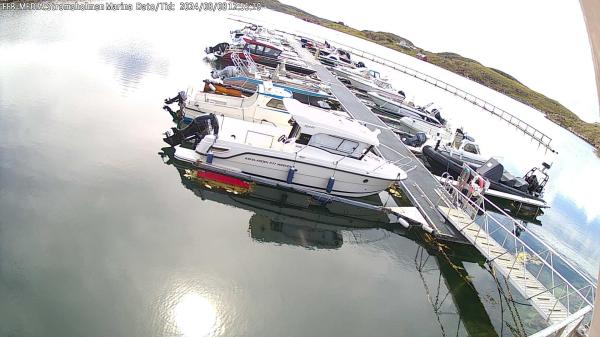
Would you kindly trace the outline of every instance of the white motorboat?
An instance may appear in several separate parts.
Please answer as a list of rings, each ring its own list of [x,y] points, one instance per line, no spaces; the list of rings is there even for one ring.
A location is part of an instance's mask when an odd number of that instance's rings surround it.
[[[408,128],[413,133],[423,132],[427,135],[428,139],[440,139],[445,143],[450,143],[453,139],[453,132],[450,125],[441,117],[441,113],[437,108],[427,112],[426,107],[422,108],[416,108],[404,103],[398,105],[399,109],[391,114],[401,117],[399,119],[393,118],[385,118],[401,124]]]
[[[398,121],[407,127],[415,133],[422,132],[426,134],[429,139],[440,139],[444,142],[448,142],[452,140],[453,136],[453,132],[449,126],[440,124],[434,117],[427,116],[419,117],[414,117],[404,116],[406,117],[401,117]]]
[[[389,82],[377,71],[365,68],[351,69],[347,67],[336,67],[332,69],[337,76],[348,81],[352,87],[364,92],[375,91],[384,93],[398,100],[404,100],[404,95],[399,92],[396,92]]]
[[[405,179],[407,175],[402,169],[379,156],[372,150],[379,145],[378,137],[379,130],[372,131],[354,120],[302,104],[292,99],[284,99],[284,104],[291,117],[291,129],[268,124],[255,123],[223,116],[212,115],[200,117],[184,130],[176,130],[164,140],[172,145],[176,145],[175,158],[190,163],[203,164],[205,168],[266,178],[293,186],[344,196],[359,197],[378,193],[386,189],[394,182]],[[185,139],[193,140],[193,149],[178,144]]]
[[[403,102],[405,97],[397,94],[392,95],[388,93],[380,91],[368,91],[367,94],[371,100],[375,103],[376,106],[382,110],[390,113],[395,114],[402,115],[402,109],[405,105]]]
[[[265,84],[259,84],[257,92],[248,97],[243,97],[229,96],[220,94],[203,92],[197,92],[193,98],[186,100],[183,106],[184,119],[188,122],[199,116],[210,113],[257,123],[267,123],[278,126],[289,126],[288,122],[290,118],[283,103],[283,99],[292,97],[291,93],[285,90],[265,82]]]
[[[480,148],[473,138],[463,133],[461,129],[458,129],[456,133],[455,140],[450,144],[443,144],[436,148],[439,152],[449,157],[454,158],[473,165],[481,166],[491,158],[481,154]]]

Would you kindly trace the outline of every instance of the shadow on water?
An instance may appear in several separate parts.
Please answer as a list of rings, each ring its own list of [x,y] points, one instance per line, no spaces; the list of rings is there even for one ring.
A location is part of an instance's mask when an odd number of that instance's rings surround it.
[[[362,244],[373,244],[395,235],[410,239],[418,245],[414,261],[415,268],[421,279],[427,298],[437,319],[442,336],[491,336],[524,335],[525,327],[518,312],[522,311],[513,300],[505,295],[511,291],[493,277],[499,298],[491,302],[504,304],[499,313],[483,304],[491,299],[481,297],[465,267],[465,263],[476,264],[487,273],[485,258],[472,246],[454,243],[440,243],[423,231],[414,228],[406,229],[397,223],[391,223],[387,215],[379,211],[363,209],[337,202],[320,202],[305,194],[256,184],[247,189],[198,178],[198,169],[173,159],[173,148],[163,148],[160,154],[166,164],[176,168],[180,176],[182,185],[200,198],[252,212],[249,222],[248,234],[254,240],[265,244],[288,245],[314,250],[340,249],[343,245]],[[497,318],[494,325],[490,316]]]

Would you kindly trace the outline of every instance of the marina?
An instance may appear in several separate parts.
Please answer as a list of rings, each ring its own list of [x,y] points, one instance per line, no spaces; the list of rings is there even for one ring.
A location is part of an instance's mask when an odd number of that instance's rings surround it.
[[[549,238],[558,223],[565,232],[571,225],[551,220],[565,210],[555,191],[565,187],[565,160],[556,161],[534,196],[528,174],[507,181],[525,192],[492,189],[494,177],[466,164],[437,174],[424,154],[427,148],[448,151],[460,125],[470,136],[473,128],[458,122],[457,108],[433,94],[436,104],[419,106],[411,102],[413,84],[402,83],[402,92],[393,88],[398,82],[379,69],[374,77],[386,90],[373,94],[370,80],[358,88],[332,69],[369,70],[369,61],[441,88],[502,119],[551,153],[559,154],[561,139],[467,92],[457,89],[431,75],[361,50],[361,46],[301,33],[306,27],[290,30],[274,24],[262,26],[256,21],[212,17],[203,22],[215,31],[189,45],[176,29],[198,26],[196,18],[169,17],[170,26],[161,31],[147,18],[128,16],[116,20],[114,27],[147,27],[147,33],[125,28],[123,42],[61,34],[65,27],[47,12],[38,17],[0,13],[10,30],[26,37],[18,28],[45,18],[42,27],[59,33],[48,42],[82,47],[74,55],[30,52],[35,61],[19,62],[20,44],[2,34],[5,61],[13,66],[0,70],[0,82],[7,91],[1,102],[4,136],[0,210],[7,216],[1,221],[0,302],[0,335],[93,335],[270,336],[293,335],[353,336],[383,335],[438,336],[585,336],[593,310],[597,280],[581,267],[581,260]],[[399,121],[406,115],[394,115],[396,107],[410,107],[418,118],[431,118],[450,133],[424,132]],[[32,84],[23,78],[38,78],[31,90],[45,88],[34,102],[16,94]],[[468,157],[465,143],[488,148],[485,136],[476,134],[455,149]],[[49,67],[44,77],[22,75],[35,68],[32,63]],[[512,154],[500,153],[507,172],[523,172],[511,164]],[[87,95],[59,96],[75,86],[91,89]],[[176,54],[158,47],[168,42],[182,46]],[[36,115],[41,123],[30,123],[34,109],[42,104],[46,113]],[[87,72],[81,73],[74,60],[85,60]],[[92,13],[86,22],[103,19],[102,13]],[[383,112],[384,98],[397,104]],[[588,224],[578,212],[573,221]],[[583,240],[581,255],[591,249]],[[81,31],[96,36],[84,23]]]
[[[575,286],[556,270],[553,261],[561,258],[548,246],[540,253],[519,239],[519,235],[526,228],[483,196],[490,184],[485,175],[481,176],[464,164],[463,172],[444,173],[441,178],[434,177],[391,129],[347,88],[347,84],[356,87],[354,82],[343,83],[323,65],[323,59],[316,56],[320,54],[319,48],[312,54],[302,50],[308,40],[300,38],[304,45],[288,42],[308,65],[312,67],[320,80],[329,86],[332,94],[351,117],[378,132],[376,137],[380,139],[377,150],[385,160],[406,170],[409,178],[401,179],[397,183],[421,215],[420,222],[413,216],[413,226],[420,227],[442,241],[472,244],[485,257],[487,262],[520,292],[533,306],[550,326],[542,335],[571,335],[579,328],[586,316],[592,311],[596,288],[595,283],[579,272],[577,268],[565,261],[571,272],[579,276],[579,284]],[[491,205],[511,220],[511,230],[497,220],[484,209],[485,205]],[[291,167],[286,185],[276,185],[297,190],[319,198],[313,191],[291,186],[293,176]],[[394,213],[391,208],[380,208],[395,215],[404,227],[408,228],[410,219],[399,212]],[[201,167],[209,170],[213,169],[211,156],[204,160],[195,160],[197,166],[202,161]],[[528,269],[527,260],[536,256],[537,274]],[[545,284],[540,281],[545,266],[550,274],[550,284]],[[284,110],[291,113],[292,120],[296,118],[293,111],[307,110],[300,105],[291,110],[286,102]],[[363,203],[353,203],[343,197],[336,200],[363,208]],[[504,237],[501,243],[493,237],[502,228]],[[564,288],[566,295],[556,296],[556,287]],[[474,190],[471,180],[479,179],[479,190]],[[544,175],[539,190],[543,189],[548,176],[542,171]],[[325,121],[327,112],[314,110]],[[484,226],[476,223],[480,213],[484,219]],[[356,88],[363,91],[370,90],[361,82],[356,82],[362,87]],[[555,276],[565,281],[559,285],[555,284]],[[250,60],[245,72],[253,72]],[[257,182],[256,176],[250,175],[245,178]],[[493,231],[489,226],[489,218],[495,223]],[[326,193],[332,192],[330,178]],[[251,31],[266,30],[259,26]],[[343,76],[347,72],[335,71]],[[571,307],[570,303],[577,304],[577,308]],[[238,62],[240,70],[245,66]],[[491,166],[487,170],[498,171]],[[498,192],[494,197],[503,197]],[[268,184],[271,179],[261,181]],[[510,247],[504,247],[508,240]],[[546,259],[539,255],[546,253]],[[534,169],[529,173],[533,178]],[[247,53],[246,59],[252,59]],[[431,200],[438,200],[437,205]],[[566,306],[561,300],[566,299]],[[252,41],[252,37],[245,42]]]

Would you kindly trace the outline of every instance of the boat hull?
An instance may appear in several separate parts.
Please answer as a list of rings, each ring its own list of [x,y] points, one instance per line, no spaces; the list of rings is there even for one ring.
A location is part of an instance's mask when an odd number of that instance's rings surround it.
[[[254,153],[218,154],[213,154],[210,164],[206,154],[181,147],[176,147],[175,159],[202,166],[202,168],[209,170],[223,171],[229,174],[243,174],[258,178],[274,181],[283,186],[308,189],[340,196],[351,197],[361,197],[376,194],[388,188],[397,179],[387,179],[346,171],[337,170],[307,161],[294,160]],[[289,170],[295,168],[293,178],[289,179]],[[332,176],[334,181],[329,192],[328,189]]]
[[[423,155],[426,159],[430,167],[430,170],[436,175],[441,176],[446,172],[455,178],[460,176],[462,169],[462,161],[455,159],[450,160],[449,158],[439,153],[429,146],[425,146],[422,151]],[[545,203],[543,199],[535,197],[529,194],[505,185],[495,181],[490,181],[490,189],[501,192],[518,196],[524,198],[534,200],[540,202],[540,201]],[[522,204],[528,204],[525,200]],[[475,169],[478,167],[473,167],[471,168]]]
[[[444,127],[440,127],[426,122],[414,117],[404,116],[399,119],[400,122],[407,127],[415,132],[422,132],[426,134],[431,137],[439,136],[442,140],[446,141],[450,141],[452,138],[452,133]]]
[[[253,61],[259,64],[267,66],[271,68],[275,68],[283,62],[278,58],[274,58],[253,54],[251,56]],[[312,69],[290,63],[285,63],[285,68],[287,71],[304,75],[313,75],[316,71]],[[234,65],[234,64],[231,58],[231,53],[233,52],[228,52],[220,57],[223,63],[227,65]],[[240,59],[244,60],[246,56],[241,52],[237,52]]]

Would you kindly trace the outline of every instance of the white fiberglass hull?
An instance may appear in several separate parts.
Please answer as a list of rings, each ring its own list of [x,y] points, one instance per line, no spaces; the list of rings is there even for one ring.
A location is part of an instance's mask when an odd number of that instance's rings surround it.
[[[201,115],[212,113],[219,116],[223,116],[243,120],[250,122],[259,123],[273,124],[278,126],[289,127],[289,121],[291,117],[287,112],[283,110],[260,105],[255,102],[252,104],[245,104],[244,101],[251,98],[241,98],[222,95],[205,94],[206,99],[202,100],[196,100],[188,102],[184,108],[184,116],[187,120],[191,120]],[[263,101],[263,96],[258,98]]]
[[[440,127],[426,122],[416,118],[410,117],[401,117],[399,120],[400,122],[412,130],[416,132],[422,132],[428,135],[428,138],[436,137],[440,137],[443,141],[451,141],[452,137],[452,132],[448,128],[444,127]]]
[[[380,95],[376,92],[370,91],[366,93],[371,99],[381,110],[394,114],[400,114],[401,103],[387,98]]]
[[[361,197],[376,194],[386,189],[394,182],[406,178],[404,171],[396,177],[378,177],[370,175],[366,172],[362,173],[346,171],[313,163],[307,159],[303,160],[301,155],[298,160],[294,161],[293,155],[288,158],[271,156],[265,154],[244,152],[236,153],[213,153],[212,163],[207,163],[207,156],[190,149],[176,147],[175,158],[179,160],[191,163],[202,163],[204,168],[208,169],[213,168],[234,174],[241,173],[278,182],[279,184],[299,188],[304,188],[321,192],[326,192],[331,177],[335,177],[330,194],[349,197]],[[288,177],[289,171],[293,166],[296,170],[289,184]]]

